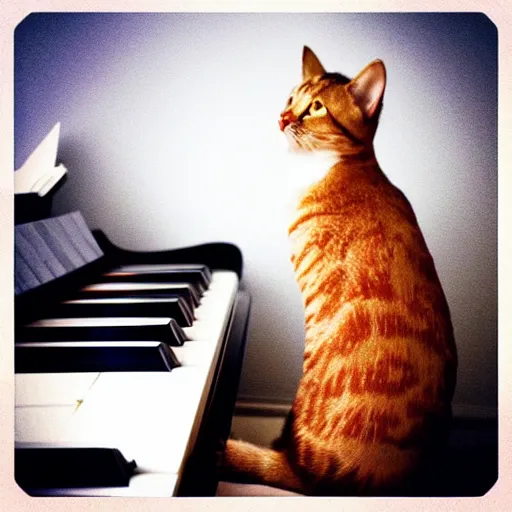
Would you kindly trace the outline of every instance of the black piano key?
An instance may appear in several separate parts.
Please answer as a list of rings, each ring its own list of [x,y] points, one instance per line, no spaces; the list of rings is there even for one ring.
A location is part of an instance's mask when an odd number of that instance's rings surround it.
[[[122,267],[105,273],[102,277],[103,281],[116,282],[150,282],[173,283],[188,283],[194,287],[199,295],[202,295],[208,286],[208,282],[200,270],[189,270],[178,268],[155,269],[153,270],[146,269],[138,270],[127,270]]]
[[[56,317],[165,317],[174,318],[180,327],[187,327],[191,326],[194,320],[194,314],[183,297],[141,298],[135,298],[123,297],[125,298],[83,299],[66,301],[56,305],[53,311]]]
[[[75,298],[108,298],[129,297],[133,298],[150,297],[184,297],[192,310],[199,305],[200,297],[194,289],[188,283],[96,283],[84,287],[78,291]]]
[[[169,371],[181,365],[170,347],[166,344],[158,342],[115,342],[111,343],[91,342],[44,342],[42,343],[18,343],[15,347],[15,373],[54,373],[107,372],[121,371],[125,372],[152,371]]]
[[[24,489],[102,487],[121,487],[129,485],[129,481],[136,467],[136,461],[127,461],[121,452],[114,448],[15,448],[15,480]]]
[[[141,264],[123,265],[111,270],[111,272],[120,272],[118,271],[137,273],[157,273],[176,272],[199,273],[204,284],[207,288],[209,286],[212,278],[212,274],[210,269],[208,266],[201,264],[189,264],[185,263],[181,264],[171,263],[167,264],[163,263],[164,264]]]
[[[172,346],[181,346],[187,339],[183,330],[173,318],[141,318],[129,317],[121,318],[99,317],[97,318],[73,318],[43,319],[16,329],[15,337],[17,342],[90,341],[159,341]]]

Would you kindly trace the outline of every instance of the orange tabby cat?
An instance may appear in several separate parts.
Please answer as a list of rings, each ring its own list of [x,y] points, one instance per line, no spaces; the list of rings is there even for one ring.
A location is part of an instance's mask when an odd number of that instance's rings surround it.
[[[451,401],[455,386],[457,359],[449,310],[433,262],[409,202],[381,171],[374,155],[373,141],[381,109],[386,77],[382,61],[371,62],[352,81],[338,73],[327,73],[310,48],[303,48],[303,82],[292,92],[279,123],[295,152],[329,153],[336,161],[300,198],[295,219],[288,231],[293,245],[291,260],[304,301],[306,338],[302,376],[288,421],[276,449],[261,448],[241,441],[227,440],[222,467],[234,479],[268,484],[309,494],[381,494],[406,491],[408,482],[430,453],[443,445],[451,415]]]

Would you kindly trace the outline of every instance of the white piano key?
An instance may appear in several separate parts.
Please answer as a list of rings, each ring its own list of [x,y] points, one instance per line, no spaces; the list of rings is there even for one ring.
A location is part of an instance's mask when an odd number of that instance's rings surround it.
[[[36,490],[36,494],[43,494],[50,497],[57,496],[106,497],[110,496],[121,497],[168,497],[177,484],[178,478],[178,474],[160,473],[144,473],[142,474],[135,474],[130,480],[129,486],[125,487],[108,487],[86,488],[74,488],[46,489],[42,492]]]
[[[190,341],[179,347],[173,347],[172,349],[181,365],[185,367],[208,367],[214,356],[216,345],[212,342]]]
[[[89,373],[67,373],[15,374],[15,406],[54,405],[76,405],[78,401],[83,400],[90,389],[99,376],[99,372],[93,372]]]
[[[180,471],[203,393],[206,375],[197,368],[179,368],[168,373],[103,373],[93,387],[86,399],[70,421],[61,437],[62,442],[99,447],[117,447],[127,459],[134,459],[141,471],[175,473]]]
[[[76,410],[76,404],[71,405],[55,406],[43,405],[45,406],[17,406],[15,409],[15,438],[17,446],[21,443],[58,443],[63,438],[67,423],[72,417]]]

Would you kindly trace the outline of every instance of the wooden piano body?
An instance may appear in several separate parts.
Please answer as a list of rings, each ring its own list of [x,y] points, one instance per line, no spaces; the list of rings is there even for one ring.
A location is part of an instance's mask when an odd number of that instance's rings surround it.
[[[75,213],[16,226],[15,369],[16,373],[15,456],[15,480],[28,494],[40,496],[210,496],[216,494],[216,456],[229,434],[244,352],[250,308],[250,297],[240,286],[243,262],[239,249],[231,244],[215,243],[168,251],[142,252],[124,250],[111,243],[101,231],[90,232],[79,213]],[[175,284],[176,276],[162,279],[158,271],[174,265],[190,266],[205,265],[212,278],[199,292],[199,301],[194,306],[192,321],[176,327],[178,320],[166,318],[159,330],[142,331],[140,318],[131,309],[129,325],[137,324],[132,330],[125,328],[126,340],[116,331],[87,327],[77,331],[48,328],[48,319],[59,318],[63,302],[73,302],[89,284],[110,282],[113,269],[132,266],[122,281],[129,283],[151,282],[159,287],[165,280]],[[75,318],[71,323],[111,321],[112,313],[94,318]],[[149,271],[148,277],[139,275],[137,269]],[[141,302],[155,297],[146,292]],[[174,340],[176,330],[185,340]],[[64,323],[74,316],[67,311]],[[181,274],[179,286],[188,279]],[[131,291],[128,299],[139,299]],[[165,340],[156,339],[161,331]],[[167,343],[167,335],[175,341]],[[168,331],[169,320],[174,328]]]

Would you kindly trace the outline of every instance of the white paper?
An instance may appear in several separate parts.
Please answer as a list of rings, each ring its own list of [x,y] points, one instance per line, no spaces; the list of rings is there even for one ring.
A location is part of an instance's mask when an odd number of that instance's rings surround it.
[[[22,165],[14,174],[15,193],[27,193],[34,192],[41,196],[47,194],[62,177],[66,174],[67,170],[65,166],[61,164],[55,167],[60,130],[60,122],[58,122]]]

